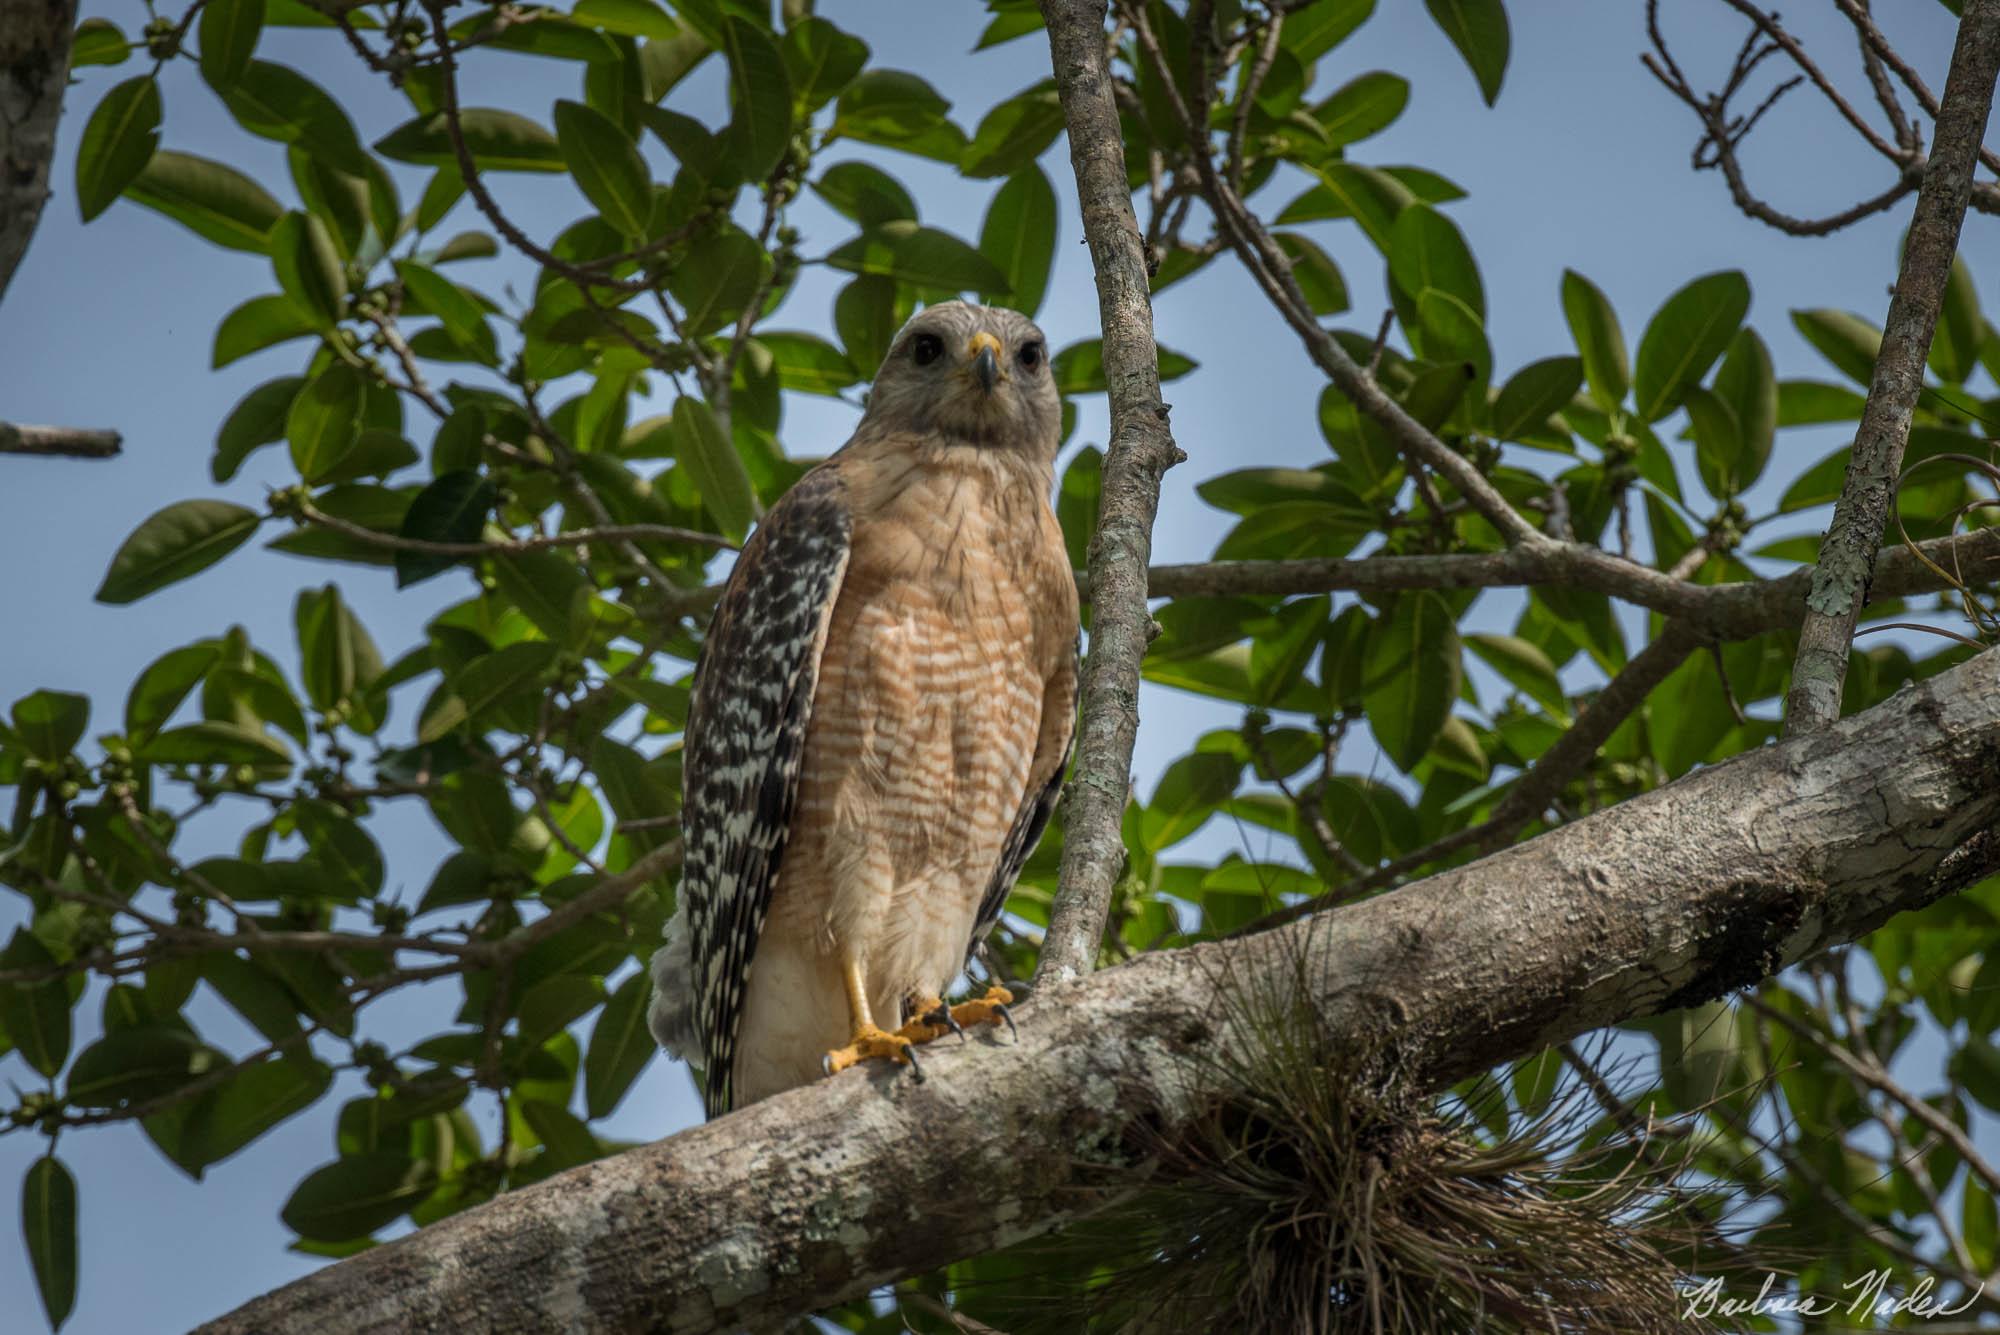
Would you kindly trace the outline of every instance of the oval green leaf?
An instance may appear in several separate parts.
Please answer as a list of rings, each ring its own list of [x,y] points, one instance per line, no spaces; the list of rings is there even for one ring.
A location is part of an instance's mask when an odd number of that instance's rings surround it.
[[[98,602],[125,605],[207,568],[246,542],[262,521],[257,513],[239,505],[214,499],[193,499],[170,505],[149,516],[125,541],[113,558],[95,597]]]

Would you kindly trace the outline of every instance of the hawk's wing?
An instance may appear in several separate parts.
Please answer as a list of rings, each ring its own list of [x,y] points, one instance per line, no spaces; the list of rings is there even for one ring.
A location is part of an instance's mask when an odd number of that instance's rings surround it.
[[[967,963],[996,922],[1024,866],[1044,832],[1056,806],[1074,747],[1074,720],[1082,638],[1079,632],[1069,673],[1053,685],[1044,698],[1044,722],[1027,792],[1006,836],[998,861],[982,898],[967,947]]]
[[[770,510],[744,548],[727,583],[698,662],[684,741],[683,867],[680,891],[690,924],[697,1027],[706,1065],[706,1111],[711,1118],[730,1109],[736,1040],[745,988],[782,857],[797,793],[807,731],[829,620],[849,560],[851,520],[838,470],[822,466],[807,474]]]

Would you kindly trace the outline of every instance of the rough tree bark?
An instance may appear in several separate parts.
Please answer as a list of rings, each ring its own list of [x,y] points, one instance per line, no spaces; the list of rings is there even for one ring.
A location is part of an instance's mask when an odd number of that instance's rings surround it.
[[[110,430],[16,424],[0,421],[0,454],[16,454],[37,456],[83,458],[106,458],[120,453],[122,438],[118,432]]]
[[[0,0],[0,300],[27,248],[48,195],[47,183],[67,78],[75,17],[75,0]]]
[[[1064,844],[1059,883],[1038,964],[1037,982],[1068,981],[1094,968],[1111,896],[1125,857],[1121,830],[1138,722],[1137,706],[1141,662],[1153,632],[1146,584],[1152,532],[1164,472],[1185,457],[1173,442],[1160,392],[1147,267],[1130,191],[1106,48],[1104,0],[1041,0],[1098,291],[1112,432],[1105,456],[1098,522],[1090,553],[1091,642],[1081,681],[1081,718],[1075,767],[1065,795]]]
[[[2000,869],[2000,650],[1992,651],[1823,730],[1729,761],[1461,869],[1255,937],[1160,953],[1039,994],[1021,1016],[1019,1041],[987,1040],[937,1052],[921,1085],[885,1071],[847,1073],[607,1161],[577,1169],[301,1279],[203,1328],[212,1335],[411,1331],[708,1331],[758,1326],[1041,1233],[1109,1201],[1147,1172],[1140,1126],[1167,1132],[1226,1089],[1228,1064],[1194,1058],[1206,1047],[1245,1041],[1223,989],[1305,983],[1339,1043],[1379,1049],[1429,1089],[1618,1020],[1712,1000]]]
[[[2000,0],[1966,0],[1934,136],[1845,482],[1816,564],[1787,704],[1788,728],[1796,733],[1822,727],[1838,716],[1853,637],[1894,496],[1929,351],[1955,254],[2000,67]]]

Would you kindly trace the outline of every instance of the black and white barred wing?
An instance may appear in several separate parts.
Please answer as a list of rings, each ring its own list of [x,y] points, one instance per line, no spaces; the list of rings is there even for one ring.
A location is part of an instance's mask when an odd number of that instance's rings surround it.
[[[838,472],[822,466],[806,476],[766,515],[740,556],[713,619],[697,670],[684,741],[683,864],[678,915],[656,965],[655,1033],[706,1068],[706,1111],[711,1118],[730,1110],[736,1041],[745,988],[780,865],[796,799],[810,714],[830,617],[848,563],[851,522]],[[692,1014],[664,1017],[674,985],[692,992]],[[682,1034],[693,1039],[691,1046],[671,1041]]]

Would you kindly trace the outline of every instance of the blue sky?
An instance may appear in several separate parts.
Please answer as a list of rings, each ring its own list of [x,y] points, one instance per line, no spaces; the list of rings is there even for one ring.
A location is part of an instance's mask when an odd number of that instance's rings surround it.
[[[299,367],[301,343],[210,371],[210,340],[224,312],[273,284],[263,259],[213,248],[157,214],[123,201],[84,228],[69,189],[76,143],[89,108],[139,64],[84,71],[65,118],[51,206],[0,311],[0,419],[120,429],[127,452],[108,464],[0,459],[0,627],[0,705],[42,685],[89,693],[102,727],[115,726],[129,681],[160,652],[238,623],[279,660],[290,661],[294,596],[334,577],[387,653],[412,644],[429,614],[462,591],[445,579],[399,596],[386,573],[315,565],[250,547],[204,575],[122,609],[90,601],[112,551],[141,518],[174,499],[219,494],[255,506],[283,473],[271,451],[226,488],[207,482],[215,429],[246,389]],[[1755,290],[1751,315],[1785,376],[1835,377],[1788,323],[1791,308],[1841,306],[1880,321],[1905,209],[1822,240],[1790,240],[1738,215],[1716,174],[1689,171],[1693,119],[1640,69],[1643,6],[1636,0],[1515,0],[1512,63],[1497,108],[1482,105],[1470,73],[1414,0],[1382,0],[1382,12],[1321,67],[1327,88],[1376,67],[1411,79],[1413,100],[1399,123],[1349,153],[1369,164],[1417,163],[1452,177],[1471,197],[1450,206],[1484,273],[1498,373],[1571,349],[1556,290],[1563,267],[1580,269],[1610,295],[1632,346],[1651,311],[1688,279],[1720,268],[1745,269]],[[73,1332],[181,1329],[318,1264],[287,1252],[277,1210],[301,1175],[333,1154],[332,1114],[357,1087],[297,1118],[190,1184],[129,1124],[69,1136],[63,1150],[81,1184],[84,1271]],[[1193,493],[1197,481],[1234,467],[1324,460],[1315,409],[1320,382],[1293,338],[1226,259],[1163,295],[1155,315],[1160,338],[1202,364],[1166,392],[1187,462],[1167,477],[1156,544],[1160,561],[1208,557],[1224,525]],[[969,128],[993,102],[1046,77],[1046,49],[1039,36],[969,56],[986,16],[973,0],[821,0],[820,11],[870,42],[878,63],[922,72],[957,103],[955,118]],[[1803,91],[1770,116],[1745,158],[1775,204],[1797,214],[1837,207],[1881,188],[1877,164]],[[242,133],[183,62],[167,73],[165,145],[229,161],[290,199],[281,149]],[[295,64],[336,93],[370,141],[406,118],[407,109],[330,39],[271,30],[259,55]],[[1056,347],[1096,334],[1096,302],[1061,144],[1043,162],[1064,203],[1056,276],[1040,318]],[[504,54],[473,62],[468,102],[505,104],[545,119],[554,98],[578,96],[579,66]],[[1236,711],[1147,688],[1136,770],[1143,791],[1198,730],[1235,723]],[[928,221],[975,237],[992,188],[911,158],[858,149],[908,182]],[[651,1140],[698,1116],[684,1072],[661,1061],[651,1066],[607,1128],[613,1136]],[[1692,78],[1716,79],[1742,36],[1739,22],[1719,2],[1682,0],[1664,7]],[[1351,223],[1311,229],[1345,272],[1355,309],[1339,322],[1371,330],[1385,303],[1381,262]],[[504,200],[529,233],[546,238],[586,209],[565,178],[501,177]],[[391,858],[391,882],[419,892],[444,846],[415,808],[389,815],[376,830]],[[1941,6],[1895,6],[1893,35],[1935,88],[1943,85],[1951,22]],[[821,455],[838,444],[856,416],[851,406],[793,396],[784,433],[792,453]],[[1786,15],[1835,76],[1856,87],[1852,36],[1817,14]],[[0,1294],[10,1295],[8,1328],[35,1329],[26,1263],[11,1223],[0,1237]],[[834,280],[810,270],[775,324],[828,331]],[[1963,249],[1988,298],[2000,302],[1994,223],[1974,216]],[[413,993],[384,1005],[390,1037],[435,1029],[444,1000]],[[794,210],[809,256],[837,245],[851,230],[810,198]],[[460,268],[455,275],[495,294],[527,290],[528,266],[505,258]],[[1841,441],[1797,431],[1781,438],[1771,476],[1788,477]],[[0,1136],[0,1197],[11,1197],[39,1142]],[[192,1018],[225,1046],[250,1038],[222,1009],[197,1002]],[[720,101],[711,68],[676,103],[712,116]],[[1105,439],[1103,402],[1086,400],[1074,444]],[[1214,826],[1193,849],[1206,857],[1243,844],[1244,832]],[[137,4],[85,6],[135,33],[146,21]],[[1499,594],[1481,602],[1481,618],[1508,625],[1515,605]],[[423,175],[399,171],[406,207],[418,197]],[[220,845],[231,833],[225,821],[194,834]],[[1257,201],[1272,212],[1290,193],[1277,185]],[[17,1059],[0,1059],[0,1077],[22,1078]],[[468,202],[452,223],[479,226]],[[0,932],[18,910],[0,902]]]

